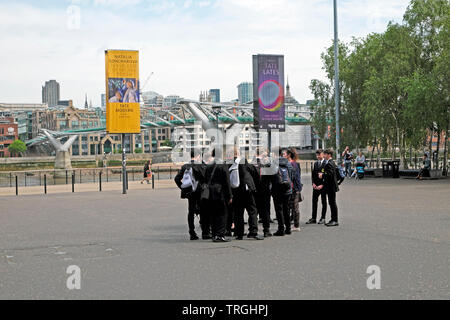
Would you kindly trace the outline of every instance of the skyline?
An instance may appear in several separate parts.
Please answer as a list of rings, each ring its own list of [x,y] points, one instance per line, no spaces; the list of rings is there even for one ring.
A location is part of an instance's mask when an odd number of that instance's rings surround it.
[[[117,48],[140,50],[140,74],[141,86],[149,74],[154,73],[143,91],[155,91],[165,96],[175,94],[190,99],[197,99],[199,92],[207,88],[217,88],[221,90],[221,101],[229,101],[237,98],[237,84],[247,81],[252,82],[252,55],[261,53],[284,54],[286,63],[285,73],[289,78],[292,95],[302,102],[312,98],[309,88],[310,79],[324,79],[320,55],[332,43],[333,31],[333,18],[332,1],[298,1],[280,0],[276,6],[282,10],[273,10],[273,1],[261,0],[170,1],[116,0],[74,0],[70,1],[20,1],[0,3],[0,29],[9,48],[3,52],[0,64],[5,82],[0,88],[0,101],[14,103],[41,102],[41,87],[45,82],[53,78],[61,84],[61,99],[72,99],[75,106],[83,106],[86,92],[94,105],[101,105],[100,96],[105,90],[104,50]],[[386,0],[374,2],[368,1],[345,0],[339,2],[339,33],[341,41],[349,41],[353,36],[361,37],[373,32],[382,32],[389,21],[400,22],[409,1],[400,0],[393,4]]]

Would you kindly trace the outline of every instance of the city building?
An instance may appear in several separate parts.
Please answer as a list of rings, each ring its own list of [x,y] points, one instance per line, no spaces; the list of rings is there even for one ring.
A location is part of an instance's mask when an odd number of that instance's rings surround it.
[[[25,111],[46,110],[48,109],[48,104],[46,103],[38,104],[40,103],[0,103],[0,111],[8,111],[11,113],[16,113]]]
[[[71,106],[73,105],[73,101],[71,100],[62,100],[58,101],[57,105],[60,106]]]
[[[176,95],[170,95],[165,97],[164,96],[162,107],[165,108],[169,108],[176,104],[180,99],[180,96]]]
[[[155,92],[151,91],[147,91],[142,93],[142,99],[145,107],[162,107],[164,99],[165,98],[161,95]]]
[[[237,86],[238,90],[238,99],[240,104],[245,104],[253,101],[253,84],[249,82],[243,82]]]
[[[220,103],[220,89],[210,89],[209,91],[209,95],[211,98],[211,102],[218,103]]]
[[[49,108],[57,105],[59,100],[60,100],[60,87],[59,83],[55,80],[50,80],[45,82],[45,84],[42,88],[42,102],[48,104]]]
[[[0,158],[7,157],[11,157],[10,153],[8,149],[9,145],[18,139],[18,125],[15,121],[13,117],[2,117],[0,120]]]

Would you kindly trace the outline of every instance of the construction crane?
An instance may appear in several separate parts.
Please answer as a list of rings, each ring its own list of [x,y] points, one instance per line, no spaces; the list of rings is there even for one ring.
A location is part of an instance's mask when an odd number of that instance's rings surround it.
[[[139,91],[141,105],[142,103],[143,105],[144,101],[142,94],[144,91],[150,79],[154,73],[155,72],[151,72],[149,76],[145,79],[143,86],[141,87]]]

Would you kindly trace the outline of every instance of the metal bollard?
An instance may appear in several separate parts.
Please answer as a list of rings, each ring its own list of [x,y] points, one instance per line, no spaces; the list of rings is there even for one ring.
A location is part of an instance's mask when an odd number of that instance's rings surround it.
[[[95,180],[95,170],[93,170],[93,183],[97,182]]]
[[[128,175],[128,171],[126,171],[126,178],[125,176],[126,180],[126,188],[128,191],[128,180],[129,182]]]
[[[47,181],[45,173],[44,176],[44,194],[47,194]]]
[[[12,174],[10,171],[10,187],[12,187]]]
[[[16,193],[16,197],[18,194],[18,178],[16,174],[15,179],[15,183]]]
[[[101,193],[102,189],[102,171],[100,171],[99,174],[99,190]]]
[[[72,192],[74,192],[75,178],[75,172],[73,172],[72,175]]]
[[[82,171],[80,168],[80,178],[79,182],[81,185],[82,181]]]
[[[108,169],[106,169],[106,178],[107,178],[106,182],[109,182],[109,178]]]
[[[158,172],[158,182],[160,179],[160,167],[157,168]]]
[[[27,174],[25,171],[24,176],[24,184],[26,188],[27,185]]]
[[[67,169],[65,173],[66,177],[65,175],[66,181],[66,186],[68,183],[68,173]]]
[[[154,174],[152,174],[152,189],[155,189],[155,183]]]

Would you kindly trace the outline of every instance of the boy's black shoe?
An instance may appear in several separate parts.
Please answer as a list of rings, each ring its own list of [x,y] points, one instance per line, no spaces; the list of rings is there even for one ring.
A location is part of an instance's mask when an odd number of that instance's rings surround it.
[[[276,232],[272,235],[275,236],[284,236],[285,235],[284,231],[280,231],[280,230]]]
[[[190,238],[191,241],[198,240],[199,240],[199,236],[198,238],[197,234],[192,234],[191,233]]]
[[[212,236],[209,234],[206,234],[202,235],[202,237],[203,240],[208,240],[212,239]]]
[[[292,233],[290,229],[289,230],[285,230],[285,234],[287,235],[291,235],[291,233]]]
[[[247,238],[252,238],[258,240],[264,240],[264,237],[261,236],[256,233],[249,233],[247,236]]]
[[[230,240],[223,236],[219,237],[220,236],[216,236],[215,238],[214,236],[213,242],[230,242]]]
[[[306,224],[315,224],[318,222],[314,219],[310,219],[307,223],[306,221]]]
[[[325,226],[330,227],[334,227],[339,226],[339,223],[334,221],[331,221],[327,223],[326,222]]]
[[[271,237],[273,236],[271,232],[269,231],[265,231],[264,234],[265,239],[266,238]]]

